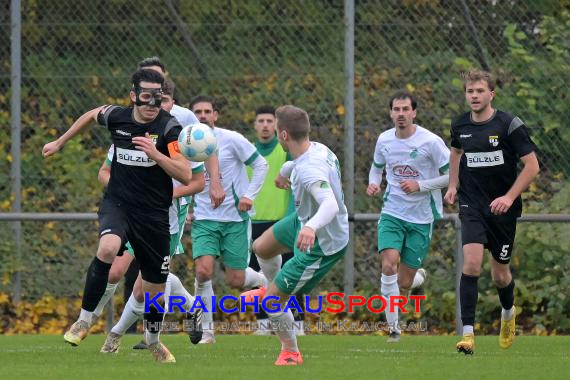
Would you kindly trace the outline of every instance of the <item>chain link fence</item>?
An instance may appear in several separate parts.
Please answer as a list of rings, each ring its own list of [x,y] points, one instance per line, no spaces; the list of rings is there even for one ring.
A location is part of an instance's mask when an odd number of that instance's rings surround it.
[[[312,138],[330,146],[343,162],[345,154],[354,155],[354,212],[375,213],[381,208],[380,200],[366,197],[367,176],[377,135],[389,127],[388,100],[393,91],[406,88],[418,98],[418,123],[449,140],[450,120],[466,110],[459,73],[472,67],[488,68],[499,76],[496,106],[520,116],[528,126],[540,150],[543,172],[525,195],[529,211],[547,213],[568,212],[567,205],[551,201],[568,186],[570,133],[564,122],[570,118],[566,93],[570,82],[569,1],[506,1],[424,0],[418,1],[362,0],[355,3],[355,62],[354,71],[355,147],[344,149],[346,23],[343,0],[294,0],[286,2],[259,0],[194,2],[170,0],[148,3],[129,0],[84,1],[21,1],[21,5],[22,45],[22,94],[21,157],[10,157],[10,128],[0,129],[0,212],[9,212],[12,206],[10,162],[19,159],[22,166],[22,212],[96,212],[102,189],[97,180],[97,169],[103,161],[110,141],[105,129],[94,127],[67,145],[61,154],[44,162],[40,153],[44,143],[62,134],[80,114],[103,103],[128,104],[129,78],[142,58],[159,55],[177,86],[176,101],[183,106],[196,94],[215,95],[221,106],[219,124],[253,138],[254,109],[260,105],[293,103],[308,110],[314,129]],[[23,298],[34,299],[47,292],[61,296],[77,296],[82,289],[84,271],[97,246],[94,222],[22,222],[22,254],[16,258],[12,227],[0,221],[1,290],[9,291],[15,272],[22,271]],[[375,223],[356,223],[354,280],[357,290],[368,292],[378,289],[379,269]],[[453,292],[454,229],[450,224],[439,224],[428,261],[440,288]],[[0,1],[0,125],[10,126],[10,0]],[[342,289],[343,267],[339,265],[318,290]],[[192,286],[191,261],[181,273],[187,285]],[[226,291],[220,280],[218,290]]]

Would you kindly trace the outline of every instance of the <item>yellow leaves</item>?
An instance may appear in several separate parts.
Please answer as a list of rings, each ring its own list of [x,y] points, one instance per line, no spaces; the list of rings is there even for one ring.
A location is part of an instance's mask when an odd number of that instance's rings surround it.
[[[273,74],[269,76],[265,83],[266,90],[270,93],[274,91],[273,90],[277,81],[277,75],[278,74],[274,73]]]
[[[5,200],[0,203],[0,210],[10,211],[9,210],[11,209],[12,201],[8,199],[9,200]]]
[[[6,330],[2,331],[2,326],[0,323],[0,333],[5,334],[62,334],[65,330],[73,321],[81,305],[81,299],[76,299],[73,301],[67,298],[56,298],[50,295],[45,296],[33,303],[23,301],[16,304],[11,304],[8,295],[4,293],[0,293],[0,307],[6,311],[3,314],[7,316]]]
[[[411,93],[413,93],[415,91],[415,87],[410,83],[406,84],[406,90]]]
[[[5,293],[0,293],[0,305],[6,304],[10,301],[10,297]],[[4,285],[6,285],[5,283]]]
[[[244,119],[243,117],[244,122],[248,123],[249,124],[254,122],[256,116],[254,111],[249,111],[244,114]]]
[[[13,159],[12,155],[11,154],[7,154],[6,157],[7,161],[10,163],[12,163]]]
[[[63,332],[68,325],[68,321],[63,318],[52,318],[54,319],[49,319],[45,321],[39,328],[39,334],[60,335],[62,330]]]
[[[538,187],[536,182],[533,182],[529,185],[528,190],[528,191],[532,193],[536,193],[538,191]]]
[[[26,188],[22,189],[22,197],[24,201],[25,201],[34,197],[36,193],[36,188],[32,186],[28,187],[24,187]]]
[[[340,104],[342,105],[338,105],[336,109],[337,115],[342,116],[344,116],[345,112],[345,108],[344,105]]]
[[[10,273],[6,272],[4,272],[2,278],[2,283],[3,285],[7,285],[10,284],[11,280],[11,278]]]

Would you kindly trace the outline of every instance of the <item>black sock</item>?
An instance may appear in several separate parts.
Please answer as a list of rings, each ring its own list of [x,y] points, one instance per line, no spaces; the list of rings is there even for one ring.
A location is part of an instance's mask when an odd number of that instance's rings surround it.
[[[106,289],[111,264],[108,264],[95,257],[88,268],[84,290],[84,293],[82,301],[82,309],[90,312],[94,311],[102,297]]]
[[[514,303],[514,288],[515,284],[514,279],[513,279],[510,284],[503,288],[499,288],[497,287],[499,297],[502,307],[506,310],[510,310],[512,307]]]
[[[156,334],[160,332],[161,328],[160,326],[163,321],[164,313],[158,311],[158,309],[153,305],[149,305],[149,313],[144,313],[144,321],[143,323],[147,331],[152,334]],[[160,305],[163,307],[165,305]],[[148,342],[151,343],[153,342]]]
[[[478,298],[478,290],[477,285],[479,277],[477,276],[472,276],[462,273],[460,281],[460,295],[461,315],[461,319],[464,326],[469,325],[473,326],[475,319],[475,314],[476,306]]]

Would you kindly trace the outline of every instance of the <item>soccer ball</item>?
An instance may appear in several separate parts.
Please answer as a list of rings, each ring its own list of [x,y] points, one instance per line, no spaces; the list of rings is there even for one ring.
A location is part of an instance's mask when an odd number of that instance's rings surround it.
[[[217,139],[212,129],[207,125],[200,123],[195,123],[184,127],[180,133],[178,139],[179,148],[182,154],[189,160],[195,162],[204,162],[210,155],[216,151],[217,147]]]

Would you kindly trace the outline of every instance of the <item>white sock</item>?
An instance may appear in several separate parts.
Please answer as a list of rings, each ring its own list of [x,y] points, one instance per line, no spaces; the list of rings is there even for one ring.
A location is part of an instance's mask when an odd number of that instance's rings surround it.
[[[214,295],[214,293],[211,280],[203,282],[199,282],[196,279],[195,288],[195,292],[196,296],[200,296],[203,303],[209,312],[203,311],[202,321],[203,331],[208,332],[213,335],[213,331],[211,329],[213,320],[212,305],[212,298]]]
[[[86,311],[86,310],[82,308],[80,312],[80,316],[79,316],[78,320],[82,320],[85,321],[90,325],[91,325],[93,312]]]
[[[261,273],[257,272],[251,268],[247,267],[245,271],[245,276],[243,288],[248,289],[252,289],[250,288],[265,286],[266,284],[266,280],[265,276]]]
[[[135,298],[133,294],[131,294],[124,309],[122,313],[119,321],[111,330],[111,332],[121,335],[124,335],[129,328],[138,320],[142,318],[144,314],[144,302],[139,303]]]
[[[386,320],[389,325],[390,331],[400,332],[397,327],[398,321],[398,308],[395,308],[393,312],[390,311],[390,296],[399,296],[400,294],[398,283],[398,274],[387,276],[389,275],[381,274],[381,294],[386,300],[387,306],[385,310]]]
[[[159,333],[150,333],[149,331],[145,331],[144,335],[145,337],[145,341],[147,344],[148,345],[159,343]]]
[[[114,294],[118,286],[118,282],[117,284],[107,283],[107,286],[105,291],[102,297],[93,313],[95,316],[99,317],[102,313],[104,308]]]
[[[163,307],[165,311],[165,314],[168,313],[169,303],[169,298],[172,292],[171,281],[171,277],[169,272],[165,285],[164,296],[163,294],[164,301],[164,305]]]
[[[275,330],[276,334],[281,342],[282,346],[282,350],[293,352],[298,352],[297,340],[294,327],[293,328],[294,318],[292,313],[289,309],[287,312],[272,313],[268,313],[269,320],[271,321],[272,325],[275,324],[277,330]]]
[[[464,325],[463,328],[463,335],[468,334],[473,334],[474,332],[473,326],[471,325]]]
[[[269,259],[264,259],[257,257],[259,264],[264,276],[266,277],[269,283],[272,282],[281,268],[282,263],[282,259],[281,255],[279,255]]]
[[[411,287],[411,289],[414,289],[419,287],[423,284],[425,279],[424,276],[420,275],[419,272],[416,271]]]
[[[514,307],[510,308],[512,309],[507,310],[503,308],[502,307],[502,311],[501,315],[503,320],[510,320],[513,318],[514,314]]]
[[[304,321],[294,321],[294,329],[295,335],[304,335],[305,331],[305,328]]]
[[[258,319],[257,322],[257,326],[259,331],[268,331],[269,324],[269,320],[267,319]]]
[[[194,302],[194,298],[184,287],[180,280],[175,274],[169,273],[167,281],[170,283],[170,294],[173,296],[180,296],[184,297],[185,301],[183,307],[185,311],[189,311]]]

